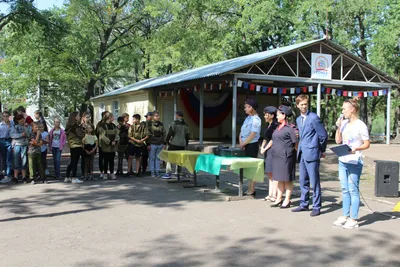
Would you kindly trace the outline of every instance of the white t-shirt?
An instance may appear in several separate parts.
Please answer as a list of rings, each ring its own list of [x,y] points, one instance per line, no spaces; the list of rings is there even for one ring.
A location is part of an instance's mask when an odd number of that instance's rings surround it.
[[[368,129],[365,123],[358,119],[351,124],[350,125],[348,120],[343,121],[343,124],[341,128],[342,138],[342,144],[347,144],[351,149],[356,148],[363,145],[363,141],[369,140],[369,136]],[[339,157],[339,160],[344,163],[354,164],[358,164],[358,163],[362,156],[362,151],[356,151],[355,154]]]
[[[45,131],[41,133],[41,136],[44,143],[46,139],[46,138],[49,134],[49,133]],[[43,144],[41,147],[41,152],[45,152],[47,149],[47,144]]]
[[[53,132],[52,147],[59,148],[60,146],[60,140],[61,134],[61,130],[54,130]]]

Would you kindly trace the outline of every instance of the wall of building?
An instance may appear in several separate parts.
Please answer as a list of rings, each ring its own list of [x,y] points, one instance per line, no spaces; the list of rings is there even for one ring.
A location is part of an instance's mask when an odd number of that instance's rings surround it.
[[[125,112],[131,116],[136,113],[137,113],[143,116],[149,111],[156,109],[160,112],[161,120],[164,124],[169,125],[174,119],[173,109],[174,97],[172,96],[165,97],[155,96],[153,90],[149,90],[145,91],[141,91],[133,92],[113,97],[97,99],[93,101],[94,109],[94,120],[97,124],[100,118],[100,114],[103,110],[107,110],[116,113],[113,107],[113,102],[118,101],[119,105],[118,116]],[[232,112],[230,112],[226,119],[219,125],[213,128],[204,128],[204,139],[231,139],[232,131]],[[264,107],[270,105],[275,106],[279,105],[279,95],[259,95],[254,95],[249,97],[257,99],[259,106],[258,111],[263,123],[263,129],[265,125],[262,112]],[[243,109],[245,100],[248,96],[245,94],[239,94],[237,104],[237,137],[239,134],[241,126],[246,116]],[[187,115],[185,119],[189,126],[191,131],[191,139],[199,139],[199,126]],[[205,92],[205,104],[209,101],[215,100],[221,98],[221,93],[217,92]],[[184,114],[188,114],[184,106],[180,94],[177,97],[178,110],[183,110]],[[103,109],[101,109],[101,104],[104,104]]]
[[[95,125],[101,118],[101,112],[106,110],[112,112],[116,117],[121,115],[123,113],[127,113],[131,116],[136,113],[144,116],[149,110],[149,91],[137,91],[129,93],[111,97],[96,99],[93,100],[94,112],[94,119]]]

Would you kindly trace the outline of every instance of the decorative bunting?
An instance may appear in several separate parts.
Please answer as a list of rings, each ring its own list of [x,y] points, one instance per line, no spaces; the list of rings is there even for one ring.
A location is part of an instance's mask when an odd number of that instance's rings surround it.
[[[285,88],[287,87],[269,87],[255,84],[239,80],[237,80],[237,86],[248,90],[253,91],[260,93],[277,94],[287,95],[291,95],[290,97],[296,97],[292,95],[296,95],[303,93],[312,93],[316,91],[313,86],[295,87]],[[327,99],[329,99],[331,95],[350,97],[354,96],[363,97],[368,97],[383,96],[388,94],[389,90],[383,90],[359,91],[339,90],[334,88],[326,87],[321,87],[321,93],[326,94]],[[179,96],[185,90],[190,93],[199,91],[203,86],[205,90],[222,90],[233,86],[233,81],[227,81],[227,80],[220,83],[212,84],[208,84],[204,83],[195,85],[193,87],[184,89],[179,89],[176,91]],[[173,91],[162,91],[157,94],[161,97],[169,97],[174,95]]]

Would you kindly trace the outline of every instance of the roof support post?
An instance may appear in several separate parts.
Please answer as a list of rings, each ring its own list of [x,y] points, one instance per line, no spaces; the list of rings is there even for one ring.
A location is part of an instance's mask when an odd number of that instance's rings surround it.
[[[204,129],[204,92],[204,88],[206,87],[206,83],[204,83],[200,90],[200,111],[199,128],[199,145],[201,146],[203,145]]]
[[[387,111],[386,130],[386,144],[389,145],[390,143],[390,138],[391,120],[391,91],[392,93],[391,86],[388,90],[387,99]]]
[[[175,118],[175,115],[178,109],[178,104],[177,93],[177,89],[174,89],[173,94],[174,97],[173,98],[174,115],[174,117],[173,115],[174,118],[173,121]]]
[[[236,75],[234,75],[233,86],[233,91],[232,110],[232,147],[236,147],[236,131],[237,113],[237,79]]]
[[[317,90],[317,105],[316,109],[317,111],[317,115],[320,116],[321,112],[321,83],[318,83]]]

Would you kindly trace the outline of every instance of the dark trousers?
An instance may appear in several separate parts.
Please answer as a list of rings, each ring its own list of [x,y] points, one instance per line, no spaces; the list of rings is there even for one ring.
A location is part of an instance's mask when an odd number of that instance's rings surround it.
[[[126,150],[122,152],[118,152],[118,166],[117,171],[123,172],[123,161],[125,158],[128,162],[129,155],[128,154],[128,149],[126,149]],[[128,171],[129,173],[129,170]]]
[[[86,162],[85,164],[86,160],[86,156],[87,156],[83,149],[82,148],[81,163],[81,171],[83,175],[85,172],[86,166]]]
[[[114,172],[114,168],[115,152],[103,152],[104,160],[104,171],[105,175],[110,169],[110,174],[113,174]]]
[[[99,147],[99,168],[100,172],[102,172],[103,174],[104,170],[104,152],[103,152],[101,147]]]
[[[313,189],[313,209],[317,210],[321,210],[321,193],[320,176],[319,169],[320,165],[320,161],[315,161],[307,162],[301,156],[300,161],[299,169],[300,175],[300,179],[299,179],[301,191],[300,207],[307,207],[308,209],[309,203],[309,198],[310,184]]]
[[[76,148],[71,148],[70,151],[70,163],[67,168],[66,177],[70,177],[70,174],[72,170],[72,177],[76,178],[77,176],[77,171],[79,160],[82,154],[82,147],[78,147]]]
[[[149,156],[148,147],[146,147],[148,146],[144,147],[142,157],[141,166],[141,170],[142,172],[146,172],[148,164],[148,160]]]
[[[94,153],[90,155],[86,155],[86,153],[84,157],[85,159],[85,168],[84,173],[86,176],[93,173],[93,163],[95,155],[95,153]]]
[[[47,168],[47,148],[46,151],[42,152],[41,151],[42,163],[43,169],[46,170]]]

